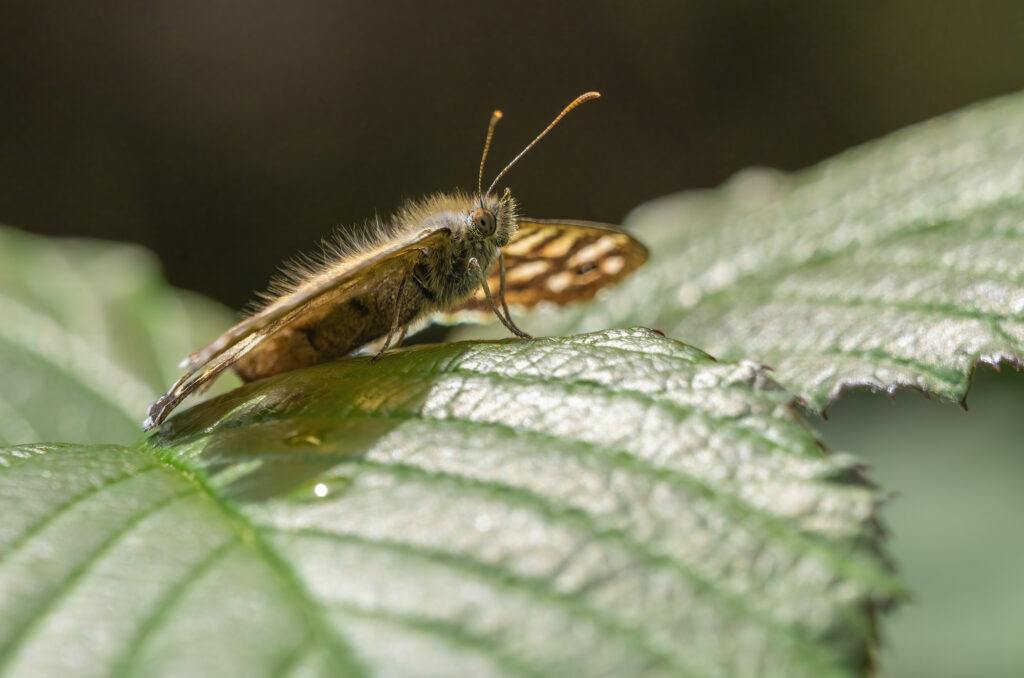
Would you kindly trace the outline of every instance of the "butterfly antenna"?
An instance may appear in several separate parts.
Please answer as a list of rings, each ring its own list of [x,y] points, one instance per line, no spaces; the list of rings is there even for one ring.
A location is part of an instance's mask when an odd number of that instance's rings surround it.
[[[495,128],[498,122],[503,116],[502,112],[496,109],[493,113],[490,120],[480,163],[478,175],[478,192],[483,198],[482,185],[482,177],[485,163],[493,136]]]
[[[488,189],[486,194],[488,196],[498,182],[516,162],[534,146],[565,116],[571,111],[587,101],[601,97],[599,92],[592,91],[581,95],[564,108],[552,122],[510,162],[505,167],[496,177]]]

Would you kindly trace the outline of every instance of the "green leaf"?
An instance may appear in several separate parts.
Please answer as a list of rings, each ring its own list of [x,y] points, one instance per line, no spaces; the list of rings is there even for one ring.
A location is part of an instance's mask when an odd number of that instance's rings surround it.
[[[135,246],[88,241],[44,238],[0,227],[0,374],[4,385],[0,393],[0,445],[45,439],[81,442],[131,442],[137,439],[146,408],[177,376],[176,363],[197,346],[217,335],[231,320],[231,314],[208,300],[167,287],[151,254]]]
[[[907,386],[954,399],[963,399],[975,364],[1024,361],[1024,94],[1017,94],[927,122],[848,152],[811,169],[787,176],[765,170],[746,171],[720,189],[674,195],[636,209],[626,225],[652,249],[652,260],[636,276],[593,306],[520,318],[525,329],[538,334],[558,334],[616,326],[642,325],[658,328],[721,359],[751,358],[774,367],[776,379],[820,409],[846,388],[860,386],[890,390]]]
[[[900,591],[879,551],[878,492],[861,478],[857,461],[843,455],[824,455],[787,395],[753,363],[717,363],[700,351],[637,328],[526,342],[459,343],[402,350],[380,360],[348,359],[252,383],[177,415],[137,448],[38,445],[7,449],[0,458],[0,675],[339,675],[486,675],[847,676],[867,672],[875,612]]]

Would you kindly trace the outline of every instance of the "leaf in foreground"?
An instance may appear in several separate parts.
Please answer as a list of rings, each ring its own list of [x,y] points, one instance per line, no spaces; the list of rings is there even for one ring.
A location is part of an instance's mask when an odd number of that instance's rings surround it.
[[[879,551],[878,495],[845,455],[824,455],[785,394],[752,363],[728,364],[646,330],[623,330],[558,339],[418,347],[388,355],[374,366],[363,358],[340,361],[251,384],[177,415],[140,447],[35,445],[7,449],[0,457],[0,675],[338,675],[595,675],[794,676],[859,675],[867,669],[874,613],[899,590]]]
[[[1017,94],[921,124],[842,154],[816,167],[788,176],[763,170],[744,172],[721,189],[670,196],[636,209],[626,224],[652,251],[652,258],[640,272],[597,305],[521,318],[524,328],[538,334],[558,334],[616,326],[643,325],[658,328],[721,359],[751,358],[773,367],[776,379],[820,409],[847,387],[864,386],[892,391],[905,386],[959,400],[965,396],[975,364],[1024,361],[1024,94]]]
[[[146,406],[178,376],[174,367],[181,357],[231,323],[231,314],[212,302],[167,286],[149,252],[134,246],[83,240],[43,238],[0,226],[0,404],[0,445],[48,439],[81,442],[130,442],[136,439]]]

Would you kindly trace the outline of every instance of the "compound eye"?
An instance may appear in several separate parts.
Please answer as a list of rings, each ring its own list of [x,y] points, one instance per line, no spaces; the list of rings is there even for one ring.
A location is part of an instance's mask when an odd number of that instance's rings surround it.
[[[471,220],[475,228],[483,235],[493,235],[495,231],[496,225],[495,215],[489,210],[482,208],[476,208],[471,215]]]

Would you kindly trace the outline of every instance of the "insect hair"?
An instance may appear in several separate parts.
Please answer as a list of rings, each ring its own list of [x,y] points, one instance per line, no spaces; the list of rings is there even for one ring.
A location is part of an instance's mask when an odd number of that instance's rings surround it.
[[[437,193],[420,200],[411,200],[402,205],[388,221],[381,221],[379,217],[364,223],[361,228],[338,229],[329,237],[321,240],[319,250],[294,256],[282,264],[277,275],[270,280],[267,290],[257,293],[255,301],[249,303],[243,310],[243,315],[253,315],[266,310],[291,295],[339,276],[365,259],[398,242],[407,242],[410,236],[429,224],[432,217],[464,211],[473,199],[457,188],[453,193]],[[571,102],[524,148],[495,177],[485,193],[481,191],[483,170],[497,122],[503,117],[501,111],[495,109],[489,123],[478,174],[477,191],[480,207],[484,207],[499,180],[529,151],[571,111],[583,103],[600,97],[600,93],[591,91],[581,95]],[[514,234],[516,219],[516,204],[507,194],[500,199],[504,214],[497,216],[511,225],[506,229],[508,238]]]
[[[451,192],[433,194],[419,200],[407,200],[387,219],[376,217],[351,228],[339,227],[330,235],[322,239],[313,251],[297,254],[282,263],[277,274],[271,278],[266,290],[255,293],[257,298],[244,308],[243,315],[248,316],[262,311],[284,298],[301,290],[321,284],[325,280],[332,279],[383,249],[391,247],[397,242],[407,241],[438,215],[465,212],[475,198],[461,190],[457,189]],[[504,195],[501,200],[503,207],[503,218],[515,222],[515,201]]]

